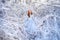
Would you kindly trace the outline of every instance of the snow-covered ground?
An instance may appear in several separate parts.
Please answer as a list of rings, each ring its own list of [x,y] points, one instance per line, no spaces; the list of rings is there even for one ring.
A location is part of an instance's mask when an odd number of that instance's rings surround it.
[[[60,40],[60,0],[0,0],[0,40]],[[28,16],[28,10],[31,10],[32,12],[32,16],[31,14],[29,18]]]

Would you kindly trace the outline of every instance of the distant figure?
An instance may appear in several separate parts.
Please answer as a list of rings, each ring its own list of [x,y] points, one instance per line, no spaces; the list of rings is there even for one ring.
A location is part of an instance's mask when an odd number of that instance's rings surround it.
[[[28,10],[28,16],[29,18],[31,14],[32,16],[32,10]]]

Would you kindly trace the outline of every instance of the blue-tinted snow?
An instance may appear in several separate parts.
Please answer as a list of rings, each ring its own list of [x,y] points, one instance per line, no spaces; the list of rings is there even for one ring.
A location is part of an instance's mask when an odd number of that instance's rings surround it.
[[[27,1],[26,2],[22,0],[20,1],[23,1],[19,3],[19,1],[17,0],[12,0],[11,2],[11,0],[8,2],[7,3],[8,0],[7,1],[3,0],[0,0],[0,4],[1,2],[0,7],[1,5],[0,10],[0,40],[60,40],[60,2],[59,4],[60,1],[58,0],[45,0],[47,1],[42,0],[41,4],[40,1],[36,1],[34,0],[33,2],[29,1],[31,2]],[[27,15],[27,11],[28,9],[32,9],[32,13],[33,13],[30,17],[30,19]],[[38,4],[40,5],[35,5]],[[6,4],[3,4],[4,3]]]

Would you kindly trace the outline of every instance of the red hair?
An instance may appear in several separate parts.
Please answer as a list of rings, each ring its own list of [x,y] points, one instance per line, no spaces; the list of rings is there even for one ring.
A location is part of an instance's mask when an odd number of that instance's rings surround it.
[[[29,18],[31,14],[32,16],[32,10],[28,10],[28,16]]]

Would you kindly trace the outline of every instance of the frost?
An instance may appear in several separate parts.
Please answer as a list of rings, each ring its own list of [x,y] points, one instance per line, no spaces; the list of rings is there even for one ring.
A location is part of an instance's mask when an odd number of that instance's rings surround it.
[[[60,32],[60,1],[58,0],[0,0],[0,40],[60,40],[60,34],[59,36]],[[29,18],[28,16],[28,12],[29,8],[32,12],[32,16],[31,14]]]

